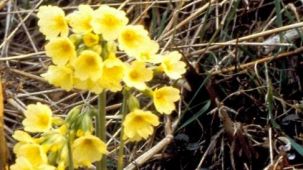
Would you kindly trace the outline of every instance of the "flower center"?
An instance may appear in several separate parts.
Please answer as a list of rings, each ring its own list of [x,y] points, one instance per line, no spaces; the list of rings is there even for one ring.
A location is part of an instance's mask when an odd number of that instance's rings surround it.
[[[158,100],[163,100],[164,96],[164,94],[160,92],[156,92],[155,94],[155,98]]]
[[[60,29],[61,30],[65,28],[66,24],[65,20],[63,19],[65,18],[59,15],[58,17],[57,15],[55,19],[54,19],[56,27]]]
[[[73,50],[72,49],[72,48],[68,42],[64,41],[65,42],[62,42],[60,46],[62,52],[63,51],[67,53],[68,53]]]
[[[131,43],[135,41],[136,37],[134,34],[134,32],[128,31],[124,33],[123,36],[124,40],[127,42]]]
[[[40,116],[38,121],[40,122],[38,123],[42,126],[47,126],[49,123],[49,117],[45,115],[41,116]]]
[[[91,27],[91,22],[92,18],[91,17],[87,17],[83,23],[83,27],[87,30],[89,30]]]
[[[135,122],[139,123],[144,121],[144,119],[140,116],[136,116],[134,119]]]
[[[131,71],[129,74],[129,75],[131,78],[131,79],[135,81],[139,79],[140,75],[137,71]]]
[[[167,61],[165,62],[164,63],[165,67],[167,71],[173,71],[174,70],[174,66],[171,62]]]
[[[104,22],[107,26],[115,27],[117,23],[116,19],[113,17],[113,16],[109,15],[105,17]]]
[[[93,145],[93,144],[92,140],[88,139],[86,139],[83,141],[83,145],[89,147]]]
[[[86,60],[86,64],[90,66],[92,66],[96,64],[96,63],[95,59],[91,57],[87,57]]]

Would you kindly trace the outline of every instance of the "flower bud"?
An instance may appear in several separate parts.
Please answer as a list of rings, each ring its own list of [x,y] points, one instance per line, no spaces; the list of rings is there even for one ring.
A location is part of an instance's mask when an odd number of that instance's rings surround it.
[[[132,111],[136,109],[140,108],[140,104],[138,100],[134,95],[130,95],[127,102],[129,110]]]

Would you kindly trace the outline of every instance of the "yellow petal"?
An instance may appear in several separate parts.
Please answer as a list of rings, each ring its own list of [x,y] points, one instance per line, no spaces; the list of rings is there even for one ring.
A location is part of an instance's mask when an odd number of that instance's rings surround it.
[[[38,11],[37,16],[39,19],[38,24],[40,32],[42,32],[46,37],[46,39],[51,39],[59,36],[59,35],[63,36],[67,36],[68,34],[68,26],[65,18],[65,14],[63,10],[60,8],[56,6],[53,6],[49,5],[47,6],[41,6]]]
[[[130,67],[127,67],[125,75],[123,79],[127,86],[132,87],[133,87],[139,90],[143,90],[146,89],[146,82],[150,81],[152,79],[153,75],[153,71],[147,68],[146,67],[144,62],[137,61],[133,61]]]
[[[92,8],[88,5],[79,5],[78,10],[73,12],[67,16],[69,25],[71,26],[73,31],[76,33],[86,33],[91,31],[92,30],[92,26],[91,23],[93,18],[94,12]]]
[[[123,27],[125,27],[128,22],[128,18],[126,16],[125,12],[108,6],[106,5],[102,5],[96,10],[95,11],[93,21],[92,20],[93,31],[98,34],[102,34],[102,36],[105,40],[110,41],[117,39],[119,33]]]
[[[148,42],[147,43],[147,44],[142,45],[142,48],[138,49],[136,53],[134,55],[135,58],[140,61],[152,63],[156,64],[161,62],[159,55],[156,55],[159,49],[159,45],[156,41],[152,41],[152,40]]]
[[[159,89],[156,89],[153,93],[153,101],[156,108],[159,113],[170,114],[171,114],[172,111],[175,110],[175,106],[174,102],[178,101],[180,98],[179,90],[175,88],[167,86],[166,86]]]
[[[153,114],[149,111],[145,111],[138,109],[136,109],[128,114],[127,115],[123,123],[124,131],[124,139],[128,139],[131,141],[138,141],[142,139],[146,139],[152,134],[154,129],[153,127],[158,125],[159,124],[159,120],[157,116]]]
[[[174,51],[162,56],[162,59],[161,66],[164,71],[169,78],[174,79],[178,79],[182,77],[182,76],[186,71],[185,66],[186,68],[186,64],[180,60],[182,56],[179,52],[175,51]]]
[[[105,88],[113,92],[120,91],[122,88],[121,82],[123,77],[125,73],[125,65],[120,59],[116,58],[109,58],[105,60],[103,66],[103,70],[101,78],[98,81],[99,84]]]
[[[145,30],[143,26],[139,25],[129,25],[125,27],[124,27],[120,33],[118,38],[119,46],[120,49],[125,51],[129,56],[136,56],[139,50],[140,51],[144,50],[146,47],[150,42],[151,41],[147,31]]]
[[[33,164],[33,167],[37,167],[39,166],[47,163],[47,158],[46,154],[43,150],[41,146],[37,144],[25,144],[21,146],[16,154],[17,154],[17,157],[25,157],[32,166]]]
[[[19,157],[16,159],[16,163],[12,165],[11,165],[10,169],[13,170],[34,170],[34,169],[31,163],[24,157]]]
[[[75,73],[75,77],[81,80],[85,80],[90,79],[93,81],[95,81],[101,78],[102,72],[102,60],[100,56],[95,52],[91,50],[84,50],[80,55],[75,61],[74,65]]]
[[[52,65],[48,67],[48,71],[40,76],[44,77],[50,84],[51,84],[57,87],[59,87],[63,89],[68,91],[72,89],[73,87],[73,71],[71,68],[64,66],[54,66]]]
[[[104,89],[105,88],[102,83],[99,82],[99,78],[97,81],[93,81],[90,79],[85,80],[81,80],[77,78],[75,78],[74,81],[74,87],[81,90],[86,90],[92,92],[96,94],[100,94]]]
[[[88,47],[92,47],[98,44],[99,42],[99,36],[95,34],[91,33],[87,33],[83,35],[83,43]]]
[[[29,143],[33,143],[34,141],[32,137],[26,132],[20,130],[16,130],[12,136],[12,137],[20,142]]]
[[[66,37],[60,37],[52,39],[51,39],[49,43],[45,46],[46,54],[51,57],[54,64],[62,66],[73,60],[76,56],[75,46],[74,45],[70,39]]]
[[[86,167],[93,163],[93,162],[101,160],[102,156],[102,155],[107,153],[106,146],[106,144],[98,138],[92,135],[88,134],[87,134],[83,136],[82,136],[75,140],[72,147],[73,151],[73,157],[76,167]]]
[[[52,119],[52,112],[50,108],[46,105],[42,104],[38,102],[37,104],[32,104],[28,105],[26,110],[24,114],[25,114],[25,118],[22,123],[24,126],[25,131],[32,132],[44,132],[48,131],[51,127]]]

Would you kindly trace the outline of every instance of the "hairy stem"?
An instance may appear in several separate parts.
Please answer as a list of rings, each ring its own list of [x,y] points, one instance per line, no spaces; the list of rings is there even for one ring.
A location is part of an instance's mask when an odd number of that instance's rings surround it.
[[[98,113],[96,117],[96,136],[100,138],[103,142],[106,142],[106,122],[105,118],[106,114],[105,108],[106,104],[106,93],[104,90],[98,97]],[[97,170],[106,170],[107,168],[107,160],[106,156],[103,156],[101,161],[97,162],[96,167],[97,165]]]
[[[120,141],[119,149],[118,154],[118,165],[117,170],[122,170],[124,165],[124,149],[125,141],[123,139],[123,128],[122,124],[124,120],[125,116],[127,113],[127,100],[129,96],[128,97],[128,93],[127,89],[124,89],[123,92],[123,98],[121,112],[120,110],[122,117],[121,124]]]
[[[68,154],[68,162],[69,166],[68,164],[68,170],[74,170],[73,162],[73,158],[71,146],[71,135],[69,131],[67,139]]]

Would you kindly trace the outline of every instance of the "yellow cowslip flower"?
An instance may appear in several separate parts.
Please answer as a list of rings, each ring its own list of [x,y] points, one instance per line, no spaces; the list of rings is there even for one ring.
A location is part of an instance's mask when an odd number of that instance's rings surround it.
[[[90,46],[90,50],[94,51],[95,52],[100,55],[102,51],[102,46],[98,44],[96,45],[95,45],[91,47]]]
[[[69,155],[68,157],[69,148],[68,150],[68,145],[65,145],[62,149],[59,156],[60,160],[58,164],[60,166],[60,164],[64,164],[62,165],[61,166],[64,167],[67,165],[68,165],[69,157],[68,159]]]
[[[76,137],[80,137],[85,135],[85,133],[82,129],[78,129],[76,132]]]
[[[124,133],[124,139],[130,139],[130,141],[140,141],[143,137],[143,139],[147,139],[153,132],[153,126],[157,126],[159,125],[159,121],[158,117],[151,112],[149,111],[144,111],[139,109],[135,109],[135,110],[126,115],[125,119],[123,123]]]
[[[68,22],[69,24],[72,28],[73,32],[78,33],[86,33],[92,31],[92,27],[91,22],[93,18],[94,12],[92,8],[88,5],[79,5],[78,10],[71,13],[67,16]]]
[[[27,159],[30,164],[34,167],[38,167],[42,165],[47,164],[48,161],[46,153],[45,153],[40,145],[36,144],[25,144],[21,146],[20,146],[18,150],[15,151],[17,157],[23,157]]]
[[[93,162],[101,160],[103,154],[107,154],[106,144],[97,137],[89,134],[85,134],[85,135],[78,138],[74,141],[72,145],[73,155],[73,161],[75,165],[76,168],[81,167],[90,167]]]
[[[56,167],[52,166],[53,165],[43,164],[45,165],[40,165],[38,168],[38,170],[56,170]]]
[[[153,76],[153,71],[147,68],[146,67],[144,62],[136,61],[134,61],[126,70],[125,76],[123,77],[123,81],[125,82],[128,87],[133,87],[139,90],[144,90],[146,87],[146,82],[151,80]]]
[[[155,41],[152,40],[148,42],[150,43],[144,44],[144,45],[141,49],[137,51],[137,52],[134,56],[137,60],[152,63],[160,63],[161,61],[156,53],[158,52],[159,48],[159,44]]]
[[[46,164],[41,165],[37,167],[35,167],[24,157],[19,157],[16,159],[16,163],[10,166],[10,170],[55,170],[57,169],[53,166]]]
[[[156,109],[159,113],[166,114],[171,114],[172,111],[175,110],[175,106],[174,102],[180,100],[180,94],[179,90],[173,87],[167,86],[166,86],[159,89],[154,90],[153,95],[153,101]]]
[[[73,71],[70,67],[64,66],[57,66],[51,65],[50,67],[49,65],[47,72],[40,75],[43,77],[51,84],[57,87],[59,87],[67,91],[71,90],[73,87]]]
[[[35,143],[35,141],[27,132],[19,130],[17,130],[13,133],[12,137],[15,139],[20,142],[27,143]]]
[[[30,136],[27,132],[19,130],[16,130],[12,136],[14,139],[18,141],[19,142],[15,144],[13,150],[16,154],[16,152],[19,148],[25,144],[34,143],[38,143],[39,138],[34,138]]]
[[[49,152],[48,155],[48,161],[53,164],[57,166],[56,169],[57,170],[65,170],[67,165],[68,165],[68,148],[67,144],[62,147],[64,148],[62,148],[56,152]]]
[[[102,60],[100,56],[95,52],[91,50],[85,50],[81,52],[80,56],[76,59],[74,63],[75,77],[83,81],[83,80],[92,79],[90,80],[95,81],[97,80],[101,77],[102,73]]]
[[[44,132],[48,131],[51,127],[52,121],[52,112],[49,106],[42,104],[38,102],[37,104],[32,104],[28,105],[26,110],[24,114],[25,114],[25,118],[22,123],[24,126],[25,131],[32,132]]]
[[[37,16],[39,19],[38,24],[40,32],[42,32],[46,37],[46,39],[49,39],[54,38],[60,35],[63,36],[67,36],[68,34],[68,25],[66,20],[64,11],[60,8],[56,6],[53,6],[50,5],[46,6],[41,6],[38,11]]]
[[[15,164],[14,164],[10,166],[10,170],[34,170],[34,169],[30,162],[24,157],[19,157],[18,159],[17,157]]]
[[[129,25],[125,27],[121,30],[121,31],[118,38],[119,47],[120,49],[126,51],[124,52],[130,56],[137,56],[135,55],[139,52],[137,51],[142,51],[142,47],[144,51],[144,49],[150,42],[151,41],[147,31],[145,30],[143,26],[139,25]]]
[[[81,90],[86,90],[92,92],[96,94],[100,94],[104,89],[103,85],[98,82],[100,80],[94,81],[93,81],[90,79],[85,80],[81,80],[77,78],[74,78],[74,87]]]
[[[106,47],[106,49],[108,53],[108,58],[116,58],[117,46],[116,42],[112,41],[108,41],[110,42],[107,42]]]
[[[114,57],[110,57],[104,61],[103,68],[103,73],[101,77],[98,81],[99,84],[103,87],[113,92],[116,92],[121,90],[122,88],[121,82],[124,75],[125,69],[125,64],[119,59]]]
[[[99,42],[99,36],[93,33],[90,32],[83,35],[83,43],[88,47],[92,47],[98,44]]]
[[[162,56],[161,68],[169,78],[174,79],[176,79],[181,78],[182,74],[184,74],[186,71],[185,66],[186,68],[186,64],[180,60],[182,56],[178,51],[172,51],[174,52],[170,52],[167,54]]]
[[[91,22],[93,29],[93,31],[97,34],[102,34],[102,37],[107,41],[111,41],[117,39],[118,35],[122,28],[126,26],[128,22],[128,19],[125,12],[108,6],[106,5],[102,5],[96,10],[95,11],[94,16],[92,22]]]
[[[56,170],[65,170],[66,168],[65,169],[66,166],[64,161],[61,161],[61,163],[60,161]]]
[[[51,39],[45,46],[46,55],[51,57],[54,64],[59,65],[66,65],[67,63],[72,61],[76,56],[76,52],[75,47],[71,40],[69,38],[65,37],[56,37],[58,38]]]
[[[64,126],[65,122],[66,121],[62,120],[64,119],[58,116],[54,116],[52,119],[52,124],[55,126],[60,126],[60,128],[65,129],[61,127],[65,127],[66,130],[68,128]]]
[[[76,46],[77,46],[81,43],[82,39],[82,35],[80,34],[72,34],[68,36],[68,37],[72,43]]]
[[[44,139],[41,143],[42,148],[43,146],[44,151],[48,153],[49,152],[56,152],[63,149],[62,148],[67,144],[66,134],[62,134],[61,131],[61,129],[54,129],[48,132],[43,135]]]
[[[54,130],[56,131],[60,134],[62,135],[66,135],[69,130],[67,124],[61,124],[60,128],[59,126],[58,129]],[[65,121],[64,123],[66,123]]]

